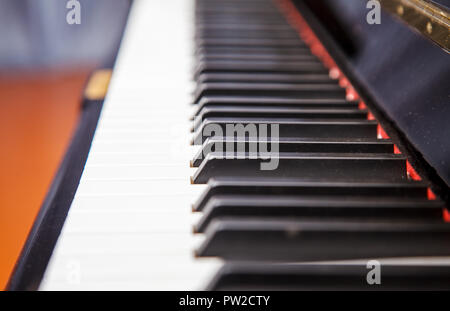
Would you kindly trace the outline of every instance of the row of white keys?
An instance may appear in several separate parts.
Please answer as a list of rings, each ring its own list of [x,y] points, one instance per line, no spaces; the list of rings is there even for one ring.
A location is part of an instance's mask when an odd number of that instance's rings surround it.
[[[108,94],[101,115],[84,172],[64,226],[39,289],[46,290],[188,290],[202,289],[222,264],[219,259],[197,259],[193,257],[197,237],[192,234],[192,225],[195,221],[195,215],[191,213],[190,205],[198,196],[204,187],[190,184],[189,178],[193,172],[188,163],[194,152],[189,145],[191,124],[189,117],[192,110],[190,106],[192,83],[190,75],[193,39],[193,0],[152,1],[134,0]]]

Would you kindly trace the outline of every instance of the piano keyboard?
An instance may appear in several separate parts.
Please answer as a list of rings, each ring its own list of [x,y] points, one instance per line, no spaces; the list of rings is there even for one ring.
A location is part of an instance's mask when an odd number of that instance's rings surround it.
[[[345,90],[329,76],[327,68],[311,52],[271,0],[241,0],[155,1],[135,0],[85,168],[67,218],[40,286],[43,290],[145,290],[249,289],[371,289],[366,282],[367,261],[375,259],[382,263],[383,289],[449,288],[450,274],[450,226],[442,220],[443,202],[427,199],[427,184],[408,178],[405,156],[394,153],[393,141],[377,138],[377,121],[367,119],[368,110],[358,109],[358,102],[347,100]],[[211,124],[225,131],[228,125],[278,125],[278,169],[261,171],[262,153],[249,151],[260,142],[252,137],[206,137],[203,130]],[[216,145],[225,141],[229,145],[246,147],[242,153],[213,150]],[[271,150],[265,156],[275,156]]]

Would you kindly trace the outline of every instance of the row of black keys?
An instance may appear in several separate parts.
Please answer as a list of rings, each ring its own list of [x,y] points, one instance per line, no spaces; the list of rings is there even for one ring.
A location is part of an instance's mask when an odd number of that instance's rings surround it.
[[[442,221],[443,203],[438,200],[427,200],[426,184],[407,179],[405,156],[394,154],[392,141],[377,138],[377,122],[367,120],[367,111],[358,109],[358,103],[345,100],[345,90],[329,77],[327,70],[300,39],[271,1],[198,0],[196,11],[196,65],[194,73],[197,84],[193,102],[197,107],[193,120],[193,144],[202,145],[199,153],[191,162],[191,166],[198,168],[192,179],[192,183],[208,183],[208,189],[193,207],[193,211],[204,213],[193,232],[206,234],[205,242],[196,250],[196,256],[219,256],[228,262],[210,285],[210,289],[337,289],[339,284],[347,284],[346,289],[364,289],[367,283],[361,281],[367,271],[365,265],[305,265],[300,262],[411,256],[450,256],[450,226]],[[216,124],[225,134],[227,125],[274,124],[279,125],[279,167],[274,171],[260,169],[261,153],[253,151],[259,140],[248,137],[202,137],[203,129],[210,124]],[[385,276],[392,279],[385,287],[444,288],[450,284],[450,271],[448,267],[409,266],[391,269]],[[225,151],[213,149],[217,143],[245,146],[240,157],[224,157]],[[289,266],[285,262],[298,262]]]

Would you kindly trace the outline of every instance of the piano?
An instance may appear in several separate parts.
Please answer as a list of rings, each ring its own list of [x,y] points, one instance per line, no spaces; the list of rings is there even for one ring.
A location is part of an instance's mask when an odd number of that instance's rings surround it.
[[[450,289],[450,226],[448,185],[450,173],[448,133],[450,65],[448,53],[448,23],[448,8],[429,1],[381,1],[381,25],[366,24],[366,1],[216,0],[186,0],[156,1],[134,0],[105,99],[94,85],[88,89],[78,130],[31,231],[7,288],[13,290],[332,290]],[[423,10],[440,10],[438,14],[423,25],[410,18],[424,4]],[[370,270],[380,267],[380,280],[370,279]],[[95,79],[102,81],[109,80],[109,71],[102,71]],[[433,112],[432,121],[417,113]]]

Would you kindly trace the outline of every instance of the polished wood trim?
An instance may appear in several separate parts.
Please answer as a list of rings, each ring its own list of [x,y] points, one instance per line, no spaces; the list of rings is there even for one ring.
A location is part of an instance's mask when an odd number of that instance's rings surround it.
[[[437,44],[448,53],[450,53],[450,13],[448,9],[433,2],[426,0],[379,0],[382,6],[382,8],[394,15],[423,35]]]
[[[99,70],[96,70],[91,76],[88,82],[85,90],[84,95],[87,100],[103,100],[106,95],[111,77],[112,73],[112,69],[103,69]]]

